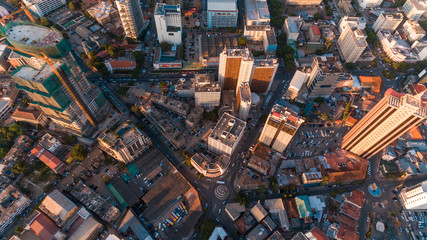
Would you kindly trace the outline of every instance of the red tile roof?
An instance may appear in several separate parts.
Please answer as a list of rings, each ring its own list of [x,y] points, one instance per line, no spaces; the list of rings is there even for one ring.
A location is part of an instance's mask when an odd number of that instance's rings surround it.
[[[113,69],[122,69],[126,68],[131,69],[129,68],[134,68],[136,67],[136,63],[135,61],[121,60],[112,60],[114,61],[110,61],[110,64]]]
[[[322,232],[319,228],[315,227],[310,231],[317,240],[329,240],[329,239],[326,235],[326,234]]]
[[[59,231],[59,227],[57,227],[53,221],[43,213],[40,213],[33,221],[30,225],[30,229],[34,232],[36,236],[42,240],[50,240],[55,233]]]
[[[39,146],[37,147],[32,149],[31,152],[34,156],[36,156],[44,163],[50,168],[55,171],[55,172],[60,173],[64,170],[64,163],[47,150],[42,147],[43,146]]]
[[[363,206],[365,194],[363,191],[357,190],[355,190],[350,193],[350,197],[347,200],[362,208]]]
[[[320,35],[321,34],[318,26],[314,25],[313,24],[312,29],[313,34],[318,35]]]
[[[30,110],[18,107],[14,112],[12,115],[12,117],[25,119],[32,120],[36,121],[39,117],[42,112],[38,110]]]
[[[357,225],[357,221],[343,214],[341,214],[340,217],[340,226],[339,230],[338,235],[341,239],[347,239],[351,240],[353,239],[348,237],[352,237],[355,233],[357,237],[357,235],[356,232],[358,224]],[[348,236],[347,237],[347,238],[344,237]]]
[[[384,96],[393,96],[397,98],[400,98],[404,96],[405,95],[404,93],[400,93],[391,88],[389,88],[389,90],[388,88],[384,94]]]
[[[381,94],[382,89],[383,85],[383,82],[380,76],[359,76],[360,84],[361,82],[362,87],[370,87],[374,93]]]
[[[414,127],[410,130],[410,134],[412,138],[412,140],[422,140],[424,139],[418,128],[419,127]]]
[[[356,220],[358,220],[360,217],[360,208],[357,206],[347,201],[343,203],[341,208],[341,212],[346,215]]]

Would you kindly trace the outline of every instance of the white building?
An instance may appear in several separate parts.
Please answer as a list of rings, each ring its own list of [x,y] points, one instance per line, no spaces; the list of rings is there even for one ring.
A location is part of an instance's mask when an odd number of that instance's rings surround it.
[[[407,18],[411,20],[417,20],[426,12],[427,8],[427,0],[407,0],[403,6],[402,7],[404,13]]]
[[[9,13],[6,8],[5,8],[1,6],[0,7],[0,18],[2,18],[8,15],[9,15]]]
[[[403,21],[403,14],[401,13],[381,13],[373,25],[374,32],[378,32],[379,30],[388,31],[394,32],[402,21]]]
[[[207,28],[223,28],[228,27],[235,28],[237,25],[238,14],[237,1],[235,0],[207,0]]]
[[[296,17],[293,17],[291,16],[287,18],[284,23],[284,31],[286,32],[288,41],[291,40],[295,41],[297,40],[299,35],[299,31],[302,25],[303,25],[303,21],[301,17],[300,16]]]
[[[343,31],[340,36],[338,40],[338,47],[346,62],[353,63],[357,61],[365,49],[368,45],[366,41],[367,36],[365,35],[363,31],[358,28],[357,24],[351,22],[347,22],[347,24],[343,27]]]
[[[219,106],[221,97],[221,88],[218,83],[213,81],[212,75],[202,74],[195,74],[195,90],[194,94],[195,98],[195,105],[207,109],[212,109],[215,107]]]
[[[287,99],[294,100],[297,96],[303,85],[305,83],[309,76],[310,75],[301,71],[297,70],[294,75],[287,90],[285,94],[285,96]]]
[[[270,15],[268,7],[266,0],[246,0],[245,3],[246,10],[246,14],[244,30],[244,35],[247,39],[251,40],[260,41],[266,39],[266,31],[271,30],[270,23]]]
[[[66,4],[66,0],[23,0],[23,3],[27,6],[33,5],[32,6],[28,8],[31,10],[41,17],[45,17],[46,15],[59,8],[65,5]]]
[[[380,6],[382,4],[383,0],[357,0],[360,7],[364,9],[367,8],[371,8]]]
[[[340,19],[338,27],[339,32],[342,33],[344,29],[344,27],[348,24],[346,23],[351,23],[356,24],[358,29],[364,30],[366,27],[367,20],[363,17],[354,17],[344,16],[344,17]]]
[[[134,39],[137,39],[144,26],[144,22],[143,15],[141,10],[139,0],[115,0],[116,4],[124,30],[126,37]]]
[[[10,99],[0,99],[0,119],[1,119],[10,111],[11,107],[11,103]]]
[[[225,112],[212,131],[208,138],[208,150],[218,155],[225,154],[231,156],[238,144],[239,144],[245,130],[246,122],[243,121]]]
[[[154,17],[157,31],[158,40],[161,44],[161,42],[166,42],[172,44],[182,44],[182,33],[181,12],[180,5],[167,5],[163,3],[157,3],[156,8],[154,13]]]
[[[385,52],[387,56],[390,60],[394,62],[411,61],[417,61],[418,57],[416,53],[412,51],[411,47],[397,32],[393,34],[388,31],[378,31],[377,36],[382,46],[383,51]]]
[[[243,82],[250,82],[254,61],[250,51],[247,49],[225,49],[220,55],[218,74],[218,80],[223,90],[237,90],[237,87]]]
[[[245,82],[240,85],[240,86],[237,90],[236,96],[237,102],[237,106],[238,114],[239,118],[245,121],[247,120],[250,111],[251,105],[251,92],[250,88],[249,83]]]
[[[424,37],[426,33],[422,27],[418,24],[418,22],[410,20],[407,20],[403,25],[403,31],[409,40],[413,42],[418,40]]]
[[[412,210],[426,210],[427,208],[427,181],[424,181],[420,183],[413,186],[404,188],[399,195],[399,198],[401,203],[405,209]]]

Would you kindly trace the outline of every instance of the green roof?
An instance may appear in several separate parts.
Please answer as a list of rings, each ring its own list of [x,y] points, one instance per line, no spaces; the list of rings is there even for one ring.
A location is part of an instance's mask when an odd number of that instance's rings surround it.
[[[121,205],[125,208],[129,206],[128,205],[124,199],[111,183],[108,183],[107,186],[108,188]]]
[[[302,196],[299,196],[295,197],[295,201],[299,212],[300,218],[304,218],[311,217],[313,216],[313,212],[312,214],[311,209],[308,198],[307,194]]]

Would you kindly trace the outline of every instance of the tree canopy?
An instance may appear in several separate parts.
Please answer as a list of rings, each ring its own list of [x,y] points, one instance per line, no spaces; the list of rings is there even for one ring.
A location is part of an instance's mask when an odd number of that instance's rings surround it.
[[[75,159],[76,160],[81,161],[85,159],[88,153],[86,149],[83,145],[79,144],[78,144],[76,145],[75,145],[71,152],[71,158]]]

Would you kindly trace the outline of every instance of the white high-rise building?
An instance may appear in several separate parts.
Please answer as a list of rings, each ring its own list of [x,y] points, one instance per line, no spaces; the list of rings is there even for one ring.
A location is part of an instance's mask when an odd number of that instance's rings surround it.
[[[365,35],[363,31],[358,28],[356,24],[352,22],[348,22],[344,27],[343,25],[343,31],[340,36],[338,40],[338,46],[346,62],[353,63],[357,61],[365,49],[368,45],[366,41],[367,36]]]
[[[402,7],[404,13],[407,18],[411,20],[417,20],[426,12],[427,8],[427,0],[407,0],[403,6]]]
[[[249,83],[245,82],[240,85],[240,86],[237,90],[236,96],[237,102],[237,106],[238,114],[239,118],[245,121],[247,120],[250,111],[251,105],[251,92],[250,88]]]
[[[279,152],[283,152],[289,144],[291,140],[296,133],[299,128],[304,121],[304,119],[299,117],[297,113],[289,109],[276,104],[273,107],[264,126],[263,130],[258,141],[270,147],[274,150]]]
[[[344,28],[347,24],[347,23],[351,23],[356,24],[358,29],[364,30],[366,27],[367,20],[363,17],[354,17],[344,16],[344,17],[340,19],[338,27],[339,32],[342,33]]]
[[[235,28],[237,25],[238,14],[237,1],[235,0],[207,0],[207,28],[223,28],[230,27]]]
[[[374,108],[357,123],[343,138],[342,148],[367,159],[373,156],[390,144],[403,134],[416,126],[426,118],[426,110],[421,100],[423,92],[417,95],[399,93],[390,88],[386,91],[382,100],[376,104]]]
[[[223,90],[237,90],[237,87],[243,82],[250,82],[254,61],[253,57],[248,49],[225,49],[220,55],[218,75],[218,79]]]
[[[358,0],[358,3],[360,7],[364,9],[366,8],[377,7],[381,5],[383,1],[384,0]]]
[[[239,143],[243,135],[247,123],[227,113],[224,113],[212,131],[208,138],[208,150],[218,155],[225,154],[231,156]]]
[[[403,31],[407,37],[409,41],[411,41],[413,42],[418,40],[422,38],[426,35],[426,33],[422,27],[418,24],[418,22],[410,20],[407,20],[403,25]]]
[[[139,0],[116,0],[115,2],[119,13],[122,24],[126,37],[133,39],[137,39],[143,28],[144,23],[143,15],[141,9]]]
[[[66,4],[66,0],[23,0],[23,2],[26,6],[30,6],[29,9],[31,10],[41,17],[43,17]]]
[[[375,32],[377,32],[381,30],[384,31],[389,31],[394,32],[402,21],[403,21],[403,14],[401,13],[381,13],[373,25],[373,28]]]
[[[166,42],[170,44],[182,44],[182,31],[181,12],[180,5],[167,5],[163,3],[157,3],[155,10],[154,15],[158,39],[159,42]]]
[[[413,186],[404,188],[399,195],[399,198],[401,203],[405,209],[410,210],[426,210],[427,208],[427,181],[424,181],[420,183]]]

